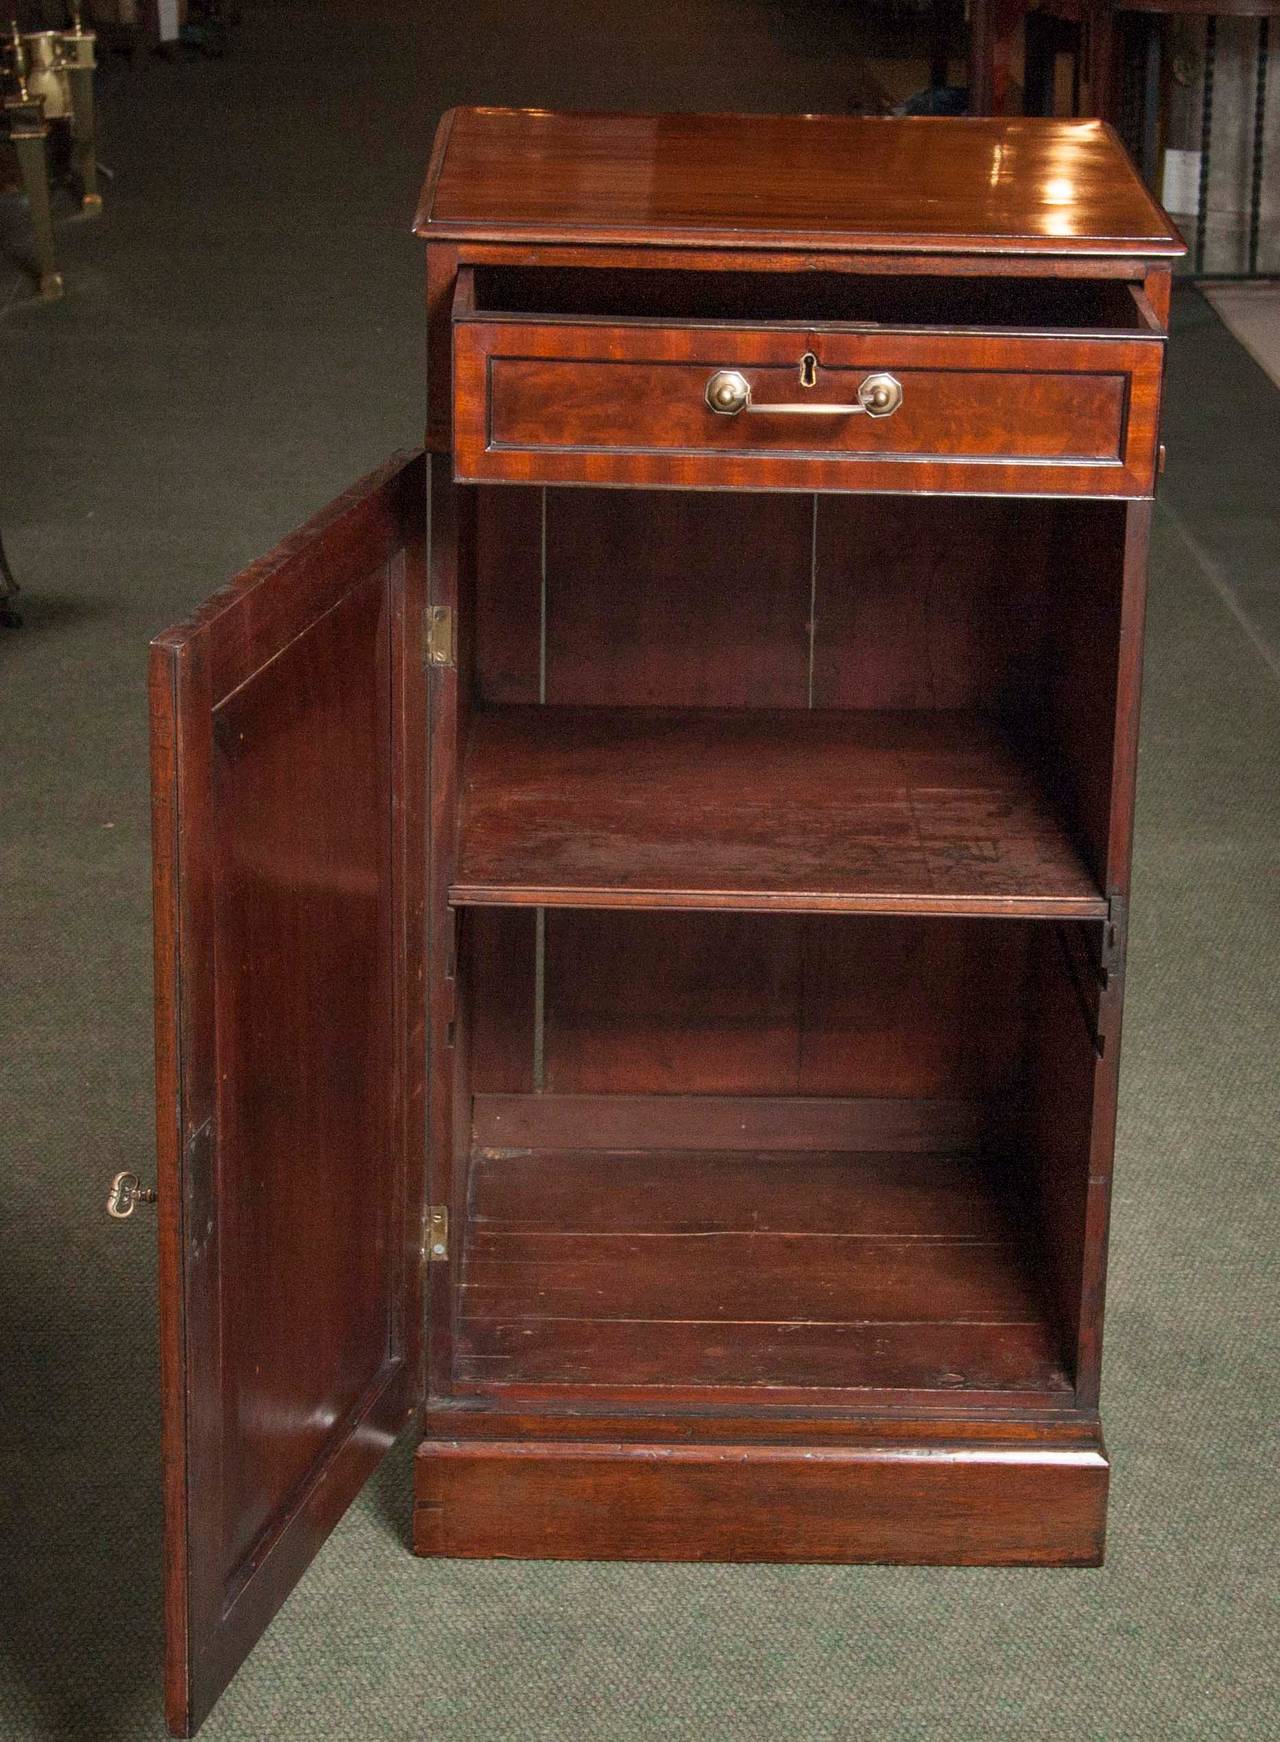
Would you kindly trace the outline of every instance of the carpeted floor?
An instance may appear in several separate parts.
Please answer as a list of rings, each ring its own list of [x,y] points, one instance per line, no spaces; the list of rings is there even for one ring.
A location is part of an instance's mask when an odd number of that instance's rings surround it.
[[[150,1038],[144,648],[148,637],[420,427],[420,258],[407,226],[435,115],[457,100],[633,107],[841,108],[854,77],[848,7],[764,0],[671,0],[665,8],[479,0],[462,9],[317,0],[311,6],[251,5],[232,61],[110,70],[103,82],[108,215],[61,231],[69,295],[56,308],[11,303],[0,323],[7,386],[0,526],[26,590],[26,629],[2,635],[3,867],[0,1266],[0,1737],[110,1741],[159,1735],[159,1495],[152,1232],[146,1219],[109,1224],[101,1200],[113,1170],[150,1164]],[[1085,1573],[422,1563],[407,1555],[408,1447],[395,1456],[339,1529],[207,1727],[210,1742],[271,1737],[509,1742],[862,1742],[1260,1741],[1280,1728],[1276,1641],[1277,1201],[1280,745],[1280,393],[1193,293],[1185,294],[1173,351],[1166,479],[1157,524],[1105,1408],[1115,1472],[1108,1567]]]
[[[1280,388],[1280,285],[1271,280],[1245,283],[1222,283],[1206,286],[1205,293],[1215,311],[1275,383]]]

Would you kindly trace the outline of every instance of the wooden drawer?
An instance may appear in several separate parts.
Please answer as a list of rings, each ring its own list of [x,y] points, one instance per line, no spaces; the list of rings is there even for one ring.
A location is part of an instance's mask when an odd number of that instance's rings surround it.
[[[454,322],[455,469],[458,480],[631,485],[1139,497],[1153,492],[1163,345],[1133,293],[1134,330],[1101,332],[932,331],[918,327],[555,318],[515,319],[475,310],[470,284],[462,282]],[[746,404],[725,413],[708,404],[709,383],[725,374]],[[886,376],[892,409],[879,416],[858,402]]]

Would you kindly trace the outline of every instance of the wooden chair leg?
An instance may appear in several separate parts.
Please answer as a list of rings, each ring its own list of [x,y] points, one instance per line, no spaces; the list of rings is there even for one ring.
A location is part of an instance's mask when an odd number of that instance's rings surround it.
[[[1039,12],[1028,13],[1025,24],[1024,75],[1024,114],[1039,117],[1054,115],[1055,76],[1058,41],[1057,21]]]
[[[1113,16],[1113,0],[1097,0],[1087,15],[1087,77],[1089,113],[1113,124],[1117,121],[1117,96],[1115,70],[1116,46]]]

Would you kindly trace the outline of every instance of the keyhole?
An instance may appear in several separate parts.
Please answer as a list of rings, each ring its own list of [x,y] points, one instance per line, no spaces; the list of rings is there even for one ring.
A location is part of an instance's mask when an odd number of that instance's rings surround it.
[[[816,386],[816,376],[817,358],[813,353],[807,352],[802,357],[800,367],[800,382],[803,387],[810,388]]]

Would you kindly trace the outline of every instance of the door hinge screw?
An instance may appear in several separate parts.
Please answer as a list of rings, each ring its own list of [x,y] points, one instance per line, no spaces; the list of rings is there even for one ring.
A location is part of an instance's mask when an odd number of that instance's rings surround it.
[[[429,1262],[446,1260],[448,1256],[448,1209],[444,1206],[431,1206],[428,1217],[427,1256]]]

